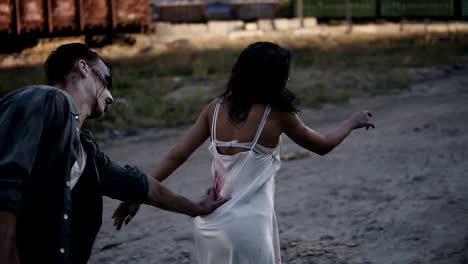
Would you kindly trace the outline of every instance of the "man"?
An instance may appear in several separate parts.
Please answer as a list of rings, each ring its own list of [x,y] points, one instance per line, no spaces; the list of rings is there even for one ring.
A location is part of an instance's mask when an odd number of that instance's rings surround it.
[[[101,117],[113,100],[110,90],[112,86],[111,72],[101,58],[84,44],[74,43],[61,46],[49,56],[45,64],[45,70],[48,81],[52,86],[30,86],[11,93],[0,100],[0,264],[57,263],[86,263],[90,257],[92,246],[101,224],[103,195],[120,200],[130,200],[148,204],[167,210],[193,216],[208,214],[224,202],[215,202],[213,197],[207,196],[201,203],[194,203],[183,197],[173,193],[155,180],[148,177],[135,167],[128,166],[122,167],[114,163],[100,150],[89,132],[81,128],[86,119]]]

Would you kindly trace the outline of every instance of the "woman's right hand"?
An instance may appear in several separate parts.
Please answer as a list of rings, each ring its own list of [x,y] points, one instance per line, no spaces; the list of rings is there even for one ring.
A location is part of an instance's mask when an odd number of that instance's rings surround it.
[[[353,124],[354,129],[357,129],[365,127],[367,129],[366,130],[370,128],[375,128],[375,126],[374,124],[370,122],[372,115],[369,111],[360,111],[362,112],[355,113],[350,119]]]

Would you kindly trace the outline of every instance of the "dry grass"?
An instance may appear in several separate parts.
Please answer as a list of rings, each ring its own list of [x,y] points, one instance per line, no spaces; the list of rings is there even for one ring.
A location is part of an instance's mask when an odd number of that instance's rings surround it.
[[[411,69],[439,65],[453,65],[460,56],[468,55],[468,35],[433,34],[428,35],[383,38],[352,36],[354,37],[336,37],[295,40],[277,40],[282,44],[291,48],[293,55],[293,62],[289,87],[296,93],[305,107],[318,107],[324,103],[337,103],[344,102],[352,96],[375,95],[396,91],[409,87],[413,81]],[[241,50],[241,45],[235,46],[231,45],[226,48],[199,50],[191,49],[178,49],[162,54],[144,54],[125,59],[111,59],[115,88],[113,94],[117,101],[107,116],[98,122],[91,122],[87,125],[96,129],[115,129],[133,131],[143,127],[152,127],[175,126],[193,122],[204,105],[222,92],[232,66]],[[0,71],[0,96],[25,85],[44,82],[40,65],[26,68],[4,69]]]

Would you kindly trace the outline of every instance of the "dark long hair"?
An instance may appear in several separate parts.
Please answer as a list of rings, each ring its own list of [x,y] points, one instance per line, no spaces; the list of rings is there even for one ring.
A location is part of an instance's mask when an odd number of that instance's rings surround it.
[[[229,113],[229,117],[233,122],[238,123],[244,122],[247,118],[249,112],[254,104],[259,104],[270,105],[273,110],[281,112],[298,112],[298,101],[295,95],[285,87],[289,77],[291,54],[289,50],[271,42],[257,42],[250,45],[242,51],[232,70],[230,78],[228,82],[226,91],[220,96],[228,103]]]

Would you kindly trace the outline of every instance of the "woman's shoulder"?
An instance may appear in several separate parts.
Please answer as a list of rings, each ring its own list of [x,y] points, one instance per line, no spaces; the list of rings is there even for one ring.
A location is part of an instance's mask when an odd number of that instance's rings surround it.
[[[287,112],[277,111],[272,109],[270,113],[270,120],[278,127],[280,127],[282,131],[283,131],[288,128],[295,127],[299,122],[300,124],[300,119],[297,113],[295,112]]]
[[[214,114],[214,112],[217,102],[219,102],[219,98],[215,98],[204,107],[201,112],[199,118],[211,120]]]
[[[293,112],[287,112],[279,111],[272,109],[271,108],[270,115],[272,117],[273,117],[279,121],[283,121],[290,120],[296,117],[297,115],[297,113]]]
[[[204,107],[203,112],[205,112],[213,114],[214,111],[217,104],[222,102],[222,99],[220,98],[215,98]]]
[[[207,104],[205,108],[207,108],[214,109],[216,105],[216,104],[221,102],[221,99],[220,98],[216,98],[214,99],[210,102]]]

